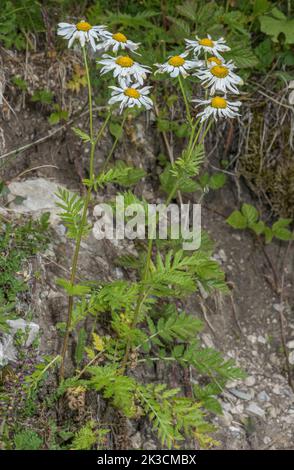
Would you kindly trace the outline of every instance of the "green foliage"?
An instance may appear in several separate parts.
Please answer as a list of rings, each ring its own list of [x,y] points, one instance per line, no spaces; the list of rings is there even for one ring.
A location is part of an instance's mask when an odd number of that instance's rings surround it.
[[[26,376],[25,381],[25,387],[27,391],[28,397],[37,390],[40,385],[46,378],[50,369],[54,367],[59,363],[61,359],[59,355],[58,355],[53,358],[50,356],[44,356],[41,362],[37,364],[34,371],[30,375]]]
[[[57,202],[57,206],[61,208],[63,211],[60,215],[62,221],[67,229],[67,237],[75,239],[79,232],[82,218],[82,214],[84,207],[85,202],[83,198],[65,189],[59,188],[56,196],[59,198],[60,202]],[[88,233],[90,228],[86,223],[83,228],[82,236],[86,236]]]
[[[51,125],[55,125],[60,123],[62,121],[67,121],[69,116],[69,115],[68,111],[64,110],[57,104],[56,104],[53,106],[54,110],[50,115],[48,119],[48,121]]]
[[[44,105],[48,105],[52,104],[53,100],[53,93],[49,90],[43,89],[45,90],[39,90],[35,91],[31,98],[32,103],[33,102],[37,102]]]
[[[70,282],[62,278],[58,278],[56,281],[57,285],[61,287],[67,292],[68,296],[83,296],[89,293],[90,293],[91,289],[89,286],[87,286],[79,284],[74,284],[74,285]]]
[[[88,368],[89,373],[90,371],[91,377],[88,381],[84,381],[83,383],[99,392],[102,391],[105,399],[110,399],[115,407],[120,409],[127,417],[131,417],[135,415],[134,398],[134,394],[136,383],[133,378],[126,376],[122,376],[116,367],[112,365],[101,367],[96,366]]]
[[[205,420],[205,416],[203,412],[200,408],[200,404],[191,399],[182,397],[178,397],[179,389],[167,389],[166,384],[160,384],[156,385],[151,384],[138,387],[137,392],[138,398],[145,413],[151,422],[153,428],[157,433],[162,444],[170,448],[187,438],[192,437],[196,432],[206,434],[214,430],[213,426],[208,425]]]
[[[88,421],[75,435],[71,445],[71,450],[91,450],[95,445],[95,448],[103,448],[103,440],[105,436],[109,433],[109,429],[96,429],[96,423],[93,421]]]
[[[43,443],[42,439],[39,436],[35,431],[29,429],[27,430],[23,430],[19,432],[14,435],[14,440],[15,450],[39,450],[41,447]]]
[[[84,355],[87,337],[87,334],[85,329],[83,328],[81,328],[78,334],[78,339],[75,351],[75,359],[78,366],[79,366],[83,359]]]
[[[141,178],[145,176],[145,171],[142,169],[127,166],[123,161],[117,161],[115,167],[110,169],[105,172],[100,173],[93,181],[89,180],[84,180],[84,184],[88,187],[90,187],[96,191],[104,187],[106,184],[113,183],[119,184],[121,186],[131,186],[136,184]]]
[[[30,45],[25,36],[26,33],[36,33],[43,30],[43,24],[40,5],[37,0],[1,0],[0,23],[0,42],[2,42],[6,48],[10,48],[14,47],[19,50],[25,49],[27,43]]]
[[[275,236],[278,240],[287,241],[293,240],[293,234],[288,227],[292,223],[292,219],[281,218],[277,221],[271,227],[267,225],[261,220],[259,218],[259,214],[256,208],[249,204],[244,203],[241,208],[241,211],[236,210],[228,217],[227,222],[229,225],[236,229],[245,229],[247,228],[251,230],[258,236],[264,235],[266,243],[270,243]]]
[[[278,42],[280,34],[285,37],[285,44],[294,44],[294,19],[288,18],[282,11],[275,7],[271,10],[269,14],[260,16],[259,18],[261,31],[266,34],[270,36],[274,42]]]
[[[47,235],[49,213],[45,213],[40,219],[36,221],[30,220],[24,223],[17,224],[7,223],[2,223],[0,227],[0,250],[3,255],[0,259],[0,306],[6,310],[11,311],[13,303],[16,299],[17,295],[26,290],[27,286],[23,278],[18,274],[22,269],[23,264],[29,257],[46,248],[48,241],[48,233]]]
[[[204,158],[204,148],[203,144],[199,144],[191,151],[184,150],[181,156],[177,159],[173,165],[167,165],[164,171],[160,176],[161,187],[165,192],[169,194],[176,183],[178,189],[184,192],[194,192],[197,188],[197,183],[193,179],[193,177],[197,176]]]
[[[77,136],[85,143],[87,143],[91,141],[91,139],[89,135],[85,132],[78,128],[72,127],[72,129],[76,136]]]
[[[163,345],[159,338],[160,338],[165,342],[171,342],[176,339],[183,341],[187,341],[195,337],[203,328],[202,322],[197,318],[183,312],[179,314],[176,309],[168,310],[168,316],[162,317],[158,320],[156,325],[151,318],[147,317],[148,326],[150,332],[150,336],[149,340],[156,345],[162,347]]]

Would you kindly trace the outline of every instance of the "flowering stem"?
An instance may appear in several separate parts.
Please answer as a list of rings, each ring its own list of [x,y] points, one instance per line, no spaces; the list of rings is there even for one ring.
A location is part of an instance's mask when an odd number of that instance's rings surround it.
[[[91,146],[90,165],[90,179],[92,179],[93,173],[93,163],[94,157],[93,159],[94,154],[93,135],[93,117],[92,96],[91,82],[90,78],[89,69],[86,50],[85,46],[83,47],[82,47],[84,62],[85,67],[86,71],[86,75],[88,90],[88,99],[89,115],[90,125],[89,123],[90,131]]]
[[[180,74],[178,76],[179,83],[183,97],[186,109],[187,117],[188,120],[191,127],[192,127],[192,119],[190,111],[190,109],[187,97],[183,83]]]
[[[94,162],[95,148],[103,133],[111,116],[111,112],[109,112],[95,139],[94,140],[93,123],[92,90],[85,47],[82,47],[83,52],[88,88],[88,94],[89,100],[88,104],[89,108],[90,124],[89,126],[91,147],[90,154],[90,179],[94,179]],[[87,221],[87,214],[88,208],[91,198],[91,188],[89,186],[84,203],[79,229],[77,234],[76,243],[72,260],[72,264],[70,280],[71,287],[74,285],[76,277],[80,248],[85,226]],[[61,355],[61,363],[59,373],[60,380],[63,380],[64,376],[64,370],[66,353],[67,353],[69,337],[71,329],[72,313],[74,300],[73,296],[69,296],[67,316],[66,326]]]

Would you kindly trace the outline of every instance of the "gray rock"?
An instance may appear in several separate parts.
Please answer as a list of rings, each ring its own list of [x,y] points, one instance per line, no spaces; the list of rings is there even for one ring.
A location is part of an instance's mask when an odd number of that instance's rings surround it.
[[[247,408],[246,409],[247,413],[248,413],[254,416],[263,417],[265,416],[265,411],[261,408],[254,402],[251,402]]]
[[[244,381],[247,386],[253,386],[255,384],[256,380],[254,376],[249,376],[244,380],[246,381]]]
[[[257,398],[259,401],[266,402],[270,401],[270,397],[269,396],[265,391],[261,391],[257,396]]]
[[[13,210],[18,213],[30,213],[34,216],[39,217],[42,213],[50,211],[50,219],[52,223],[59,223],[60,219],[58,215],[61,209],[56,206],[57,197],[55,194],[61,185],[44,178],[35,178],[22,181],[11,182],[8,186],[10,193],[8,197],[10,210]],[[18,195],[23,199],[20,204],[16,204],[14,200]]]
[[[244,392],[244,391],[233,388],[229,391],[235,396],[243,400],[247,400],[248,401],[252,399],[252,394],[250,393]]]
[[[291,351],[289,354],[289,363],[292,365],[294,365],[294,351]]]
[[[290,349],[294,349],[294,340],[291,340],[287,343],[287,347]]]
[[[17,362],[17,351],[14,345],[14,337],[16,332],[20,330],[27,333],[26,341],[23,347],[29,347],[33,342],[36,338],[39,332],[39,326],[35,323],[26,321],[22,319],[15,320],[8,320],[7,322],[10,327],[9,333],[4,334],[2,339],[0,342],[0,364],[1,366],[5,365],[10,362]]]

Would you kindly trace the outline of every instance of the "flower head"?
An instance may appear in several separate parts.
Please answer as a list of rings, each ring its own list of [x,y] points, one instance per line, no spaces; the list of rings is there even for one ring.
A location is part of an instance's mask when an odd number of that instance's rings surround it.
[[[75,24],[65,23],[63,22],[58,24],[57,34],[68,40],[68,47],[70,47],[77,38],[83,48],[88,41],[94,50],[96,49],[96,43],[104,37],[106,33],[105,26],[93,26],[89,23],[83,20]]]
[[[185,39],[187,49],[194,52],[194,54],[198,56],[202,52],[211,54],[214,56],[219,57],[221,52],[229,51],[230,49],[225,43],[224,37],[217,40],[212,40],[211,36],[208,34],[206,38],[200,38],[196,35],[196,40],[191,40]]]
[[[238,112],[241,105],[241,101],[232,102],[221,96],[214,96],[207,100],[194,99],[193,101],[199,104],[196,106],[204,105],[205,107],[204,111],[198,113],[197,117],[201,117],[201,122],[205,121],[211,116],[216,120],[219,118],[233,118],[240,115]]]
[[[236,85],[240,85],[243,83],[241,78],[233,72],[234,66],[231,62],[226,63],[222,63],[221,65],[216,65],[212,63],[208,68],[200,70],[195,75],[202,81],[205,86],[211,87],[210,92],[211,95],[215,94],[216,91],[220,91],[224,93],[229,92],[239,94],[239,90],[237,89]]]
[[[117,57],[113,57],[104,53],[101,60],[97,61],[97,63],[103,65],[101,70],[101,74],[104,74],[108,72],[113,71],[113,75],[116,79],[116,76],[121,83],[122,79],[127,85],[131,83],[132,79],[142,85],[144,80],[148,76],[145,74],[150,73],[149,67],[141,65],[133,60],[132,58],[127,55],[122,55]]]
[[[158,68],[157,73],[168,73],[172,77],[176,77],[180,74],[185,78],[188,74],[187,70],[193,69],[194,68],[200,66],[200,62],[193,60],[185,60],[189,52],[185,52],[179,55],[170,56],[167,62],[160,64],[155,64]]]
[[[131,108],[135,106],[142,107],[148,110],[152,108],[153,104],[152,100],[147,96],[150,92],[151,87],[148,86],[141,88],[139,83],[131,84],[127,85],[125,82],[121,82],[121,87],[112,86],[108,87],[113,90],[110,97],[108,104],[120,103],[120,109],[121,113],[124,108]]]
[[[104,41],[100,43],[99,43],[96,48],[97,50],[101,50],[108,51],[110,48],[115,54],[120,49],[134,51],[139,47],[140,43],[135,43],[127,38],[123,33],[119,32],[112,34],[110,32],[106,32]]]

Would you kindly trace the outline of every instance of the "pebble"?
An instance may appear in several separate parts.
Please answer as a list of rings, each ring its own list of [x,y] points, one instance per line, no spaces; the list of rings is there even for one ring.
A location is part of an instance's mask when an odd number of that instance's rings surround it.
[[[246,409],[247,412],[252,415],[260,417],[264,417],[265,415],[265,411],[256,404],[255,402],[251,402],[247,408]]]
[[[277,395],[280,395],[281,394],[280,387],[280,386],[276,384],[272,389],[273,393]]]
[[[255,344],[257,340],[256,336],[254,335],[248,335],[247,338],[252,344]]]
[[[288,360],[289,358],[289,363],[292,365],[294,365],[294,351],[291,351],[290,355],[289,353],[289,357]]]
[[[259,335],[257,339],[258,342],[262,344],[266,344],[267,341],[266,338],[262,337],[264,336]]]
[[[255,384],[256,380],[254,376],[248,376],[245,380],[245,382],[244,380],[245,385],[249,386],[253,386]]]
[[[291,340],[287,343],[287,347],[290,349],[294,349],[294,340]]]
[[[244,391],[233,388],[229,391],[235,396],[243,400],[247,400],[248,401],[252,399],[252,394],[250,393],[244,392]]]
[[[266,402],[270,401],[270,397],[269,396],[265,391],[261,391],[257,396],[257,398],[259,401]]]

